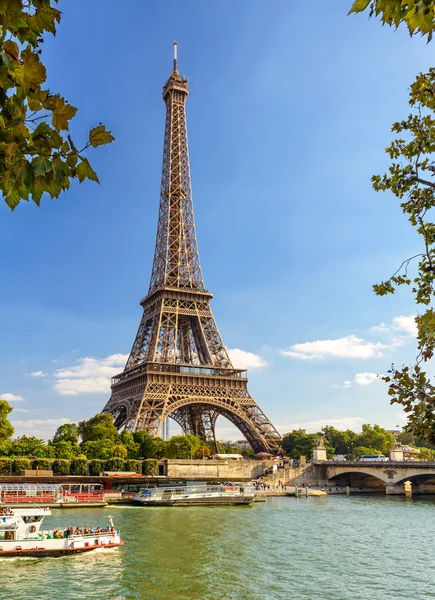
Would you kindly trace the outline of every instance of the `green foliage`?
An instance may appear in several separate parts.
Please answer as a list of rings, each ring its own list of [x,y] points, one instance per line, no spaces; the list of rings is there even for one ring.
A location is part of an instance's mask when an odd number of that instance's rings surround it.
[[[139,474],[141,469],[140,460],[128,459],[130,460],[125,461],[125,470],[128,471],[135,472]]]
[[[102,472],[105,470],[105,461],[96,459],[90,461],[89,469],[90,475],[94,475],[97,476]]]
[[[74,444],[70,441],[63,440],[59,441],[52,446],[56,458],[59,458],[71,460],[77,455],[80,450],[78,445]]]
[[[149,458],[149,459],[144,460],[142,464],[142,474],[144,475],[153,476],[157,474],[158,468],[158,460],[153,458]]]
[[[81,444],[81,451],[90,459],[99,459],[104,460],[109,459],[112,455],[112,451],[113,443],[109,440],[100,439],[93,441],[88,441]]]
[[[381,454],[388,455],[389,451],[393,448],[395,441],[394,436],[378,425],[371,426],[370,424],[362,424],[362,433],[355,438],[355,446],[363,446],[374,449],[376,450],[375,454],[379,453]]]
[[[292,458],[297,459],[301,456],[305,456],[308,459],[312,458],[312,451],[320,434],[308,434],[305,429],[298,429],[284,435],[282,441],[282,447],[286,454]]]
[[[434,451],[428,448],[419,448],[419,453],[417,457],[417,460],[427,461],[431,461],[434,460]]]
[[[86,421],[80,421],[78,428],[83,443],[90,441],[104,440],[114,443],[118,441],[118,432],[113,422],[113,417],[109,414],[98,414]]]
[[[13,462],[12,459],[5,457],[1,458],[0,459],[0,473],[3,474],[9,474],[11,471]]]
[[[417,33],[428,37],[429,42],[432,38],[433,32],[435,28],[435,2],[431,0],[355,0],[354,1],[348,14],[365,11],[368,7],[370,17],[374,16],[380,16],[382,23],[391,26],[399,27],[400,23],[405,23],[411,36]]]
[[[57,198],[62,191],[69,188],[71,179],[77,178],[81,182],[87,178],[98,182],[98,177],[82,153],[88,148],[110,143],[114,138],[101,124],[90,131],[88,140],[81,149],[77,148],[68,132],[70,120],[75,116],[77,109],[66,101],[61,95],[53,92],[46,85],[46,69],[41,60],[41,44],[45,33],[56,34],[56,25],[60,22],[61,14],[54,6],[58,0],[0,0],[0,190],[7,204],[12,210],[23,200],[31,198],[38,206],[44,193]]]
[[[61,442],[69,442],[73,446],[77,446],[79,437],[79,433],[78,426],[74,423],[69,423],[61,425],[57,430],[51,442],[52,445],[55,445]]]
[[[178,459],[189,459],[194,457],[199,447],[203,445],[201,438],[190,434],[185,435],[173,436],[167,443],[166,454],[167,458]]]
[[[355,441],[357,434],[351,430],[341,431],[331,426],[324,426],[321,431],[325,439],[332,450],[332,455],[337,454],[348,454],[355,443]]]
[[[14,429],[8,419],[8,416],[13,409],[7,401],[0,399],[0,444],[6,444],[14,433]]]
[[[151,437],[149,433],[145,431],[137,431],[132,434],[134,442],[137,446],[138,450],[138,456],[145,458],[153,458],[158,447],[158,442],[156,445],[156,440],[162,438],[155,438]]]
[[[44,441],[44,440],[31,436],[22,435],[16,439],[11,442],[10,454],[16,456],[32,456],[40,458],[46,457],[47,453],[47,446]]]
[[[127,456],[128,452],[127,448],[122,444],[117,444],[113,445],[111,449],[112,457],[115,457],[120,458],[124,460]]]
[[[70,474],[73,475],[81,476],[83,475],[87,475],[88,471],[88,469],[87,460],[82,458],[77,458],[73,460],[72,459],[70,466]]]
[[[37,468],[41,470],[50,470],[51,468],[51,460],[46,458],[39,458],[35,460],[34,460],[32,464],[32,468],[35,469]]]
[[[372,180],[375,191],[391,191],[400,201],[402,210],[421,239],[421,252],[405,260],[388,280],[374,286],[375,293],[381,296],[394,293],[398,286],[410,286],[416,303],[421,306],[421,312],[416,318],[418,346],[418,355],[414,366],[397,369],[393,365],[384,380],[389,384],[390,403],[399,403],[408,417],[407,430],[419,438],[435,444],[435,389],[427,375],[420,365],[433,357],[435,346],[435,312],[430,306],[434,296],[435,272],[435,222],[431,220],[435,201],[435,183],[433,179],[435,172],[435,69],[431,68],[427,74],[420,73],[411,86],[409,104],[412,111],[406,119],[393,124],[392,130],[397,136],[385,150],[392,161],[387,174],[373,176]],[[408,275],[409,265],[418,259],[414,276]]]
[[[114,457],[115,458],[110,458],[106,463],[106,470],[109,471],[123,471],[124,469],[124,461],[122,458],[118,458]]]
[[[53,472],[57,474],[58,475],[69,475],[70,473],[70,461],[65,459],[58,459],[53,462]]]
[[[26,458],[17,458],[13,460],[13,471],[16,473],[20,473],[21,471],[30,470],[30,459]]]
[[[211,452],[210,448],[206,445],[205,444],[201,444],[196,451],[194,457],[197,459],[207,458],[211,456]]]
[[[144,456],[143,454],[139,454],[139,450],[140,446],[139,444],[135,442],[133,433],[128,432],[124,431],[120,434],[119,439],[120,443],[127,448],[127,459],[136,459],[140,456]]]

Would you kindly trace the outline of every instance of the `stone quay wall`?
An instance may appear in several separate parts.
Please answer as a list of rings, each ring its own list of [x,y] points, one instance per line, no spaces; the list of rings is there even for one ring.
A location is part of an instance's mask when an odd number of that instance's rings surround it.
[[[233,460],[227,459],[217,460],[199,459],[191,460],[165,459],[159,462],[164,465],[164,475],[168,477],[184,479],[185,478],[194,479],[211,478],[215,477],[218,479],[226,478],[230,481],[248,481],[256,477],[272,466],[271,461],[246,460]]]

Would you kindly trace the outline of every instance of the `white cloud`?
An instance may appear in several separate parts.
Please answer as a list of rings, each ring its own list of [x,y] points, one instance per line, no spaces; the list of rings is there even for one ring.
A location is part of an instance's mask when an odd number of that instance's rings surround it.
[[[0,393],[0,398],[9,402],[19,402],[23,400],[23,398],[22,396],[10,393]]]
[[[13,414],[20,412],[21,413],[29,413],[32,411],[25,409],[19,408],[15,408],[14,406],[13,410]]]
[[[383,322],[382,321],[379,325],[371,327],[370,329],[373,331],[378,332],[387,332],[390,330],[390,326],[389,326]]]
[[[346,381],[345,381],[341,384],[333,384],[332,387],[338,389],[347,389],[351,387],[352,383],[352,382],[348,380]]]
[[[333,384],[331,387],[338,389],[347,389],[351,388],[353,384],[360,386],[366,386],[371,384],[377,381],[379,381],[382,376],[375,373],[369,372],[361,372],[354,375],[353,381],[349,380],[344,381],[342,384]]]
[[[19,420],[11,420],[11,422],[14,427],[18,427],[28,429],[32,429],[36,427],[57,426],[72,422],[67,418],[56,418],[54,419],[41,419]]]
[[[366,386],[378,381],[380,376],[378,374],[369,372],[361,372],[363,373],[359,373],[355,374],[354,381],[356,385],[362,386]]]
[[[298,424],[293,424],[287,431],[300,428],[305,429],[309,432],[317,432],[323,427],[329,425],[341,430],[345,430],[350,429],[356,431],[361,431],[361,425],[366,422],[366,419],[359,417],[343,417],[341,418],[337,418],[321,419]]]
[[[415,319],[415,315],[406,316],[403,315],[393,318],[393,327],[398,330],[403,331],[410,336],[415,337],[417,336],[417,325]]]
[[[47,376],[47,372],[46,374],[45,372],[41,370],[39,371],[32,372],[29,374],[31,377],[38,378],[42,378]]]
[[[41,419],[19,420],[10,420],[15,430],[14,436],[27,435],[40,437],[46,439],[51,438],[59,426],[71,422],[68,418],[56,418],[52,419]]]
[[[128,355],[120,354],[114,354],[104,358],[85,357],[77,360],[75,365],[57,370],[54,375],[57,380],[53,387],[58,392],[62,395],[75,395],[83,393],[108,393],[110,390],[110,378],[122,371],[125,365]]]
[[[233,364],[235,368],[256,370],[267,366],[267,363],[260,355],[256,354],[236,348],[234,349],[227,349],[228,353]]]
[[[411,315],[407,316],[401,315],[392,319],[392,323],[389,325],[383,322],[378,325],[371,328],[372,331],[380,332],[399,331],[403,332],[406,334],[393,339],[397,340],[402,340],[402,345],[406,342],[409,337],[417,337],[417,325],[415,319],[416,315]]]
[[[321,359],[326,357],[339,358],[348,358],[367,359],[382,356],[382,351],[389,347],[379,342],[375,343],[367,341],[354,335],[344,337],[333,340],[321,340],[310,342],[294,344],[289,350],[282,351],[282,355],[300,359]]]

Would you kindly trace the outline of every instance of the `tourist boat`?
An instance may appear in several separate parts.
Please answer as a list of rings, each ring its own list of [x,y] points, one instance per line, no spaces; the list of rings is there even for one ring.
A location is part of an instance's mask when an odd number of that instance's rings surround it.
[[[255,491],[251,486],[236,484],[227,484],[223,485],[190,485],[174,487],[167,487],[145,488],[140,490],[132,499],[133,503],[150,506],[198,506],[205,505],[209,506],[226,505],[249,505],[253,503]]]
[[[117,547],[123,544],[118,531],[115,530],[111,516],[109,518],[110,527],[102,528],[75,528],[47,530],[40,529],[45,517],[51,515],[50,509],[37,507],[31,508],[9,508],[0,508],[0,557],[27,556],[31,557],[56,556],[78,553],[97,549]]]

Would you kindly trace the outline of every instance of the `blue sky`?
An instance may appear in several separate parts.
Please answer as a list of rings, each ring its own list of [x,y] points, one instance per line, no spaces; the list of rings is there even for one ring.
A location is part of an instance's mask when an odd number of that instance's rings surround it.
[[[190,79],[187,110],[193,190],[199,248],[206,285],[215,297],[211,304],[225,343],[249,369],[250,392],[281,432],[300,426],[315,430],[325,422],[358,430],[363,422],[377,422],[389,428],[405,423],[398,407],[390,407],[386,387],[369,374],[384,373],[391,363],[411,361],[416,349],[410,317],[416,311],[407,290],[385,299],[374,296],[370,285],[392,274],[403,259],[419,251],[419,243],[392,195],[372,192],[369,176],[384,172],[389,163],[383,149],[391,140],[391,123],[408,115],[407,89],[417,73],[431,67],[431,46],[401,30],[396,32],[363,15],[346,17],[351,0],[328,3],[246,0],[201,1],[153,3],[131,0],[123,7],[111,0],[60,2],[62,21],[56,38],[47,37],[43,52],[50,87],[80,108],[72,128],[74,139],[85,140],[88,130],[102,121],[116,137],[116,142],[88,153],[102,184],[75,184],[56,201],[44,197],[40,208],[23,202],[13,213],[0,204],[1,234],[0,394],[12,399],[16,432],[48,437],[60,423],[88,418],[103,408],[108,397],[107,377],[119,370],[131,347],[141,315],[139,301],[147,292],[155,242],[165,113],[160,91],[172,68],[172,41],[179,40],[179,71]],[[239,434],[222,421],[219,432],[222,438],[239,438]]]

